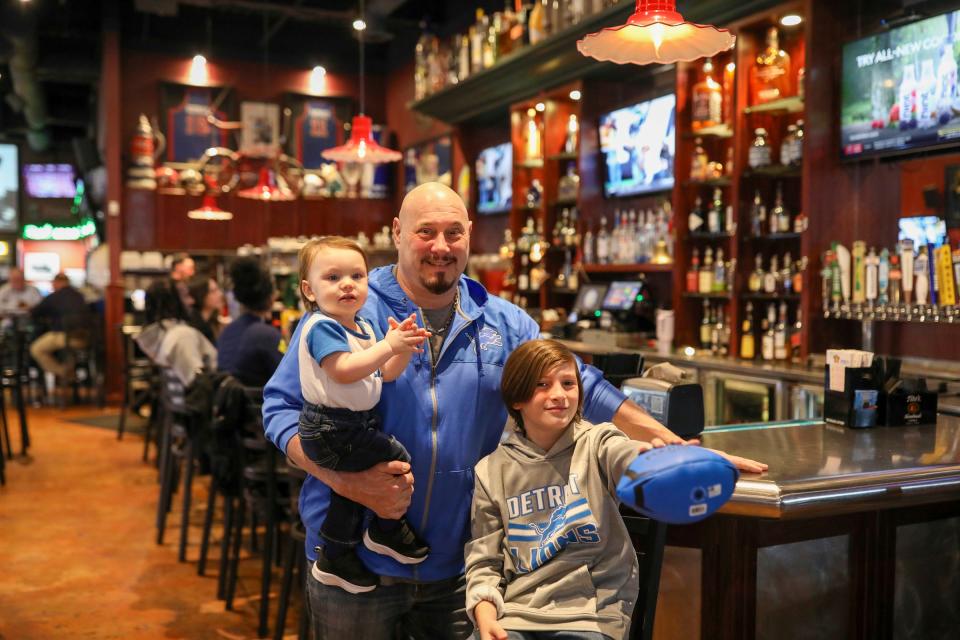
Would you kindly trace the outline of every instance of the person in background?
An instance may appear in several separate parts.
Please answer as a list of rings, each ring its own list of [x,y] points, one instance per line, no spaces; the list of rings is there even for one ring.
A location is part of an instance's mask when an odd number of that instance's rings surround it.
[[[243,257],[233,262],[230,269],[230,277],[233,283],[233,295],[240,308],[240,313],[220,334],[217,341],[218,369],[231,374],[246,386],[263,387],[271,377],[282,359],[280,331],[269,323],[271,310],[275,295],[272,277],[261,265],[258,259],[251,257]]]
[[[192,306],[192,300],[190,296],[188,284],[189,280],[194,277],[196,270],[195,262],[187,253],[177,253],[173,255],[171,263],[170,279],[174,284],[175,288],[178,293],[185,308],[189,310]]]
[[[191,278],[188,283],[188,290],[192,305],[189,310],[190,318],[190,324],[199,331],[212,343],[216,342],[221,331],[220,314],[224,304],[224,297],[223,292],[216,280],[204,275]]]
[[[73,364],[68,357],[62,360],[57,357],[57,353],[67,348],[81,348],[89,343],[91,319],[89,309],[83,296],[77,289],[73,287],[65,274],[59,273],[53,278],[53,291],[31,310],[31,315],[38,332],[42,332],[30,345],[29,350],[32,357],[43,370],[67,381],[72,380]]]
[[[22,315],[27,313],[43,299],[37,288],[26,283],[23,272],[20,268],[14,267],[10,269],[8,282],[0,287],[0,315]]]

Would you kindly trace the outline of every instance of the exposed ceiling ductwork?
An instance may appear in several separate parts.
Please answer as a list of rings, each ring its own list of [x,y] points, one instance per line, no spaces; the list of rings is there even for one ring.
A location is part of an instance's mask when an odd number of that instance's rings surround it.
[[[33,14],[7,11],[0,18],[0,35],[9,47],[9,56],[7,60],[12,88],[12,92],[5,96],[6,101],[14,111],[22,114],[27,124],[26,138],[30,148],[36,151],[45,151],[50,145],[50,138],[46,95],[38,80],[38,47],[35,22],[29,17]]]

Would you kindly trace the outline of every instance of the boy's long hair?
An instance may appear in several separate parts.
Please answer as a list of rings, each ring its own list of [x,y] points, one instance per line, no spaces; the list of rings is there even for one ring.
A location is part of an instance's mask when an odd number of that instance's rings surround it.
[[[300,250],[298,256],[300,285],[298,289],[305,308],[311,311],[319,310],[319,305],[314,301],[309,300],[304,292],[303,282],[308,279],[310,267],[318,255],[325,249],[331,248],[353,250],[360,254],[363,258],[365,269],[369,270],[368,258],[366,253],[358,243],[348,238],[340,236],[325,236],[309,240]]]
[[[578,390],[578,403],[573,422],[578,422],[582,419],[583,389],[581,377],[575,356],[568,348],[555,340],[539,339],[525,342],[510,355],[504,367],[501,380],[501,394],[509,414],[523,430],[523,420],[520,411],[512,407],[515,404],[527,402],[533,397],[537,382],[548,372],[561,365],[569,363],[574,365]]]

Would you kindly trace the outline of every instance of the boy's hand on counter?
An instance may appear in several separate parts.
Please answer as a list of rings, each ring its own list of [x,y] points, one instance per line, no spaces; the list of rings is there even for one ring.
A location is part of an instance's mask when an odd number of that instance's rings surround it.
[[[722,451],[711,449],[707,449],[723,457],[736,466],[738,470],[747,473],[761,473],[768,470],[768,465],[764,463],[726,453]]]

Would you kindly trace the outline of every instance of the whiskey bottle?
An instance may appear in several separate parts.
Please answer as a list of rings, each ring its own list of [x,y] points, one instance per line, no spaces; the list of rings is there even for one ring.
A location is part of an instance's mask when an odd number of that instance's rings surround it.
[[[713,253],[712,248],[707,247],[705,251],[704,260],[699,272],[698,292],[704,294],[712,293],[714,271],[713,258]]]
[[[537,114],[535,108],[529,108],[527,112],[527,119],[524,128],[524,147],[525,159],[528,161],[534,161],[541,160],[543,155],[542,137],[542,133],[540,125],[537,119]]]
[[[712,58],[706,58],[702,68],[704,79],[695,84],[692,90],[692,127],[694,131],[720,124],[722,120],[722,106],[723,98],[721,85],[713,79],[714,67]]]
[[[796,314],[796,320],[793,326],[793,329],[789,337],[790,351],[790,359],[794,364],[802,364],[801,355],[802,338],[803,326],[800,307],[798,307]]]
[[[754,130],[754,139],[748,152],[748,166],[753,169],[756,169],[769,166],[772,163],[771,152],[767,137],[767,132],[764,128],[760,127]]]
[[[686,291],[688,292],[695,293],[699,291],[699,266],[700,262],[698,249],[694,247],[692,256],[691,263],[686,275]]]
[[[791,229],[791,223],[789,210],[783,205],[782,184],[778,183],[776,192],[774,208],[772,212],[776,218],[777,224],[777,231],[780,233],[788,233]]]
[[[774,323],[775,325],[776,311],[774,305],[770,304],[767,310],[767,314],[762,323],[761,356],[764,361],[770,361],[774,360],[775,353],[774,348],[775,334]]]
[[[527,254],[522,254],[520,261],[521,267],[517,279],[517,287],[519,292],[528,291],[530,288],[530,272],[529,259]]]
[[[742,325],[740,348],[740,358],[748,360],[752,360],[756,357],[755,346],[755,338],[752,327],[753,307],[752,303],[748,302],[746,306],[745,316]]]
[[[708,168],[709,162],[707,154],[703,147],[701,138],[695,138],[695,147],[691,157],[691,164],[690,179],[694,181],[704,181],[708,179]]]
[[[774,27],[770,27],[766,35],[766,47],[757,57],[754,65],[750,71],[750,88],[751,104],[756,105],[791,96],[790,87],[790,56],[780,48],[778,30]]]
[[[705,222],[702,201],[701,197],[697,196],[695,202],[694,207],[691,211],[688,217],[688,227],[691,234],[702,233],[702,228]]]
[[[704,299],[703,306],[703,315],[700,326],[700,341],[702,349],[710,349],[713,324],[711,320],[711,309],[708,301]]]
[[[763,275],[763,291],[768,294],[772,294],[777,292],[777,286],[779,278],[778,261],[778,257],[774,254],[770,260],[770,270]]]
[[[476,73],[484,69],[484,63],[483,52],[488,28],[487,19],[482,8],[476,9],[476,22],[470,28],[468,34],[470,42],[470,49],[471,73]]]
[[[786,328],[787,318],[787,307],[786,302],[781,302],[779,308],[779,312],[777,321],[774,332],[774,359],[782,361],[786,360],[788,356]]]
[[[725,227],[723,223],[724,213],[724,208],[722,200],[722,192],[719,187],[714,190],[712,206],[707,215],[707,231],[712,234],[719,234]]]
[[[596,258],[598,264],[610,264],[610,238],[606,228],[606,218],[601,216],[600,228],[597,235],[596,248]]]
[[[593,264],[597,261],[595,255],[595,250],[594,235],[592,231],[592,225],[587,222],[587,229],[583,237],[582,254],[583,262],[587,264]]]
[[[727,277],[726,264],[723,260],[724,256],[722,247],[717,249],[712,287],[713,292],[725,292],[727,285]]]
[[[790,252],[786,252],[784,256],[784,262],[783,267],[780,273],[780,283],[785,294],[789,294],[793,293],[794,280],[792,271],[793,265]]]
[[[761,291],[763,287],[764,274],[762,266],[762,255],[758,254],[755,258],[755,269],[751,273],[748,279],[748,290],[753,293],[756,293]]]
[[[751,232],[754,237],[762,236],[766,227],[766,221],[767,213],[766,208],[761,199],[760,192],[756,189],[750,216],[751,218]]]

